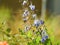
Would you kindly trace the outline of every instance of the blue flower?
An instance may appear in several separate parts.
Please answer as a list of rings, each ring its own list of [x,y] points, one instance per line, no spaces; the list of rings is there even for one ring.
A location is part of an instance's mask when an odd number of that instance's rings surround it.
[[[43,37],[41,41],[42,42],[43,42],[44,44],[45,40]]]
[[[47,38],[48,40],[48,36],[44,36],[41,41],[42,42],[44,43],[46,40]]]
[[[44,21],[40,20],[40,23],[43,24],[44,24]]]
[[[40,24],[35,24],[36,27],[40,26],[38,25]]]
[[[46,34],[45,38],[48,39],[48,36]]]

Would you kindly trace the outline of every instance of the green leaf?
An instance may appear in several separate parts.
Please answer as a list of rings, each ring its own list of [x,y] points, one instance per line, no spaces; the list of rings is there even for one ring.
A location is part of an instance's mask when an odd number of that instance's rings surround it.
[[[36,43],[39,43],[41,39],[41,37],[39,35],[36,39]]]
[[[9,28],[8,27],[6,31],[9,33],[10,33],[11,29]]]
[[[30,31],[28,31],[27,35],[30,39],[32,36],[32,32]]]

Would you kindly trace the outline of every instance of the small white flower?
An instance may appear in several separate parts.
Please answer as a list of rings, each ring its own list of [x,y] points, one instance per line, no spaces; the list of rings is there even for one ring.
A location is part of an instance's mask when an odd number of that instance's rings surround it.
[[[27,1],[24,0],[22,4],[23,5],[27,4]]]
[[[25,10],[23,14],[23,17],[25,17],[29,15],[29,11],[27,10]]]
[[[33,14],[32,17],[35,18],[36,18],[36,15],[38,14]]]
[[[30,27],[29,25],[25,27],[25,32],[29,30],[31,26]]]
[[[35,5],[31,5],[33,4],[29,5],[29,6],[31,10],[35,10]]]
[[[39,20],[35,20],[34,23],[35,24],[37,24]]]
[[[47,36],[48,36],[48,35],[45,30],[42,30],[42,37]]]

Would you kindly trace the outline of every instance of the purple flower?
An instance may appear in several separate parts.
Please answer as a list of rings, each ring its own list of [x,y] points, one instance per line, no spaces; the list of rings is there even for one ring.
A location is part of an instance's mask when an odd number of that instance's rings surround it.
[[[46,39],[48,39],[48,36],[45,36]]]
[[[40,24],[44,24],[44,21],[40,20]]]
[[[41,41],[42,42],[43,42],[44,44],[45,40],[43,37]]]

